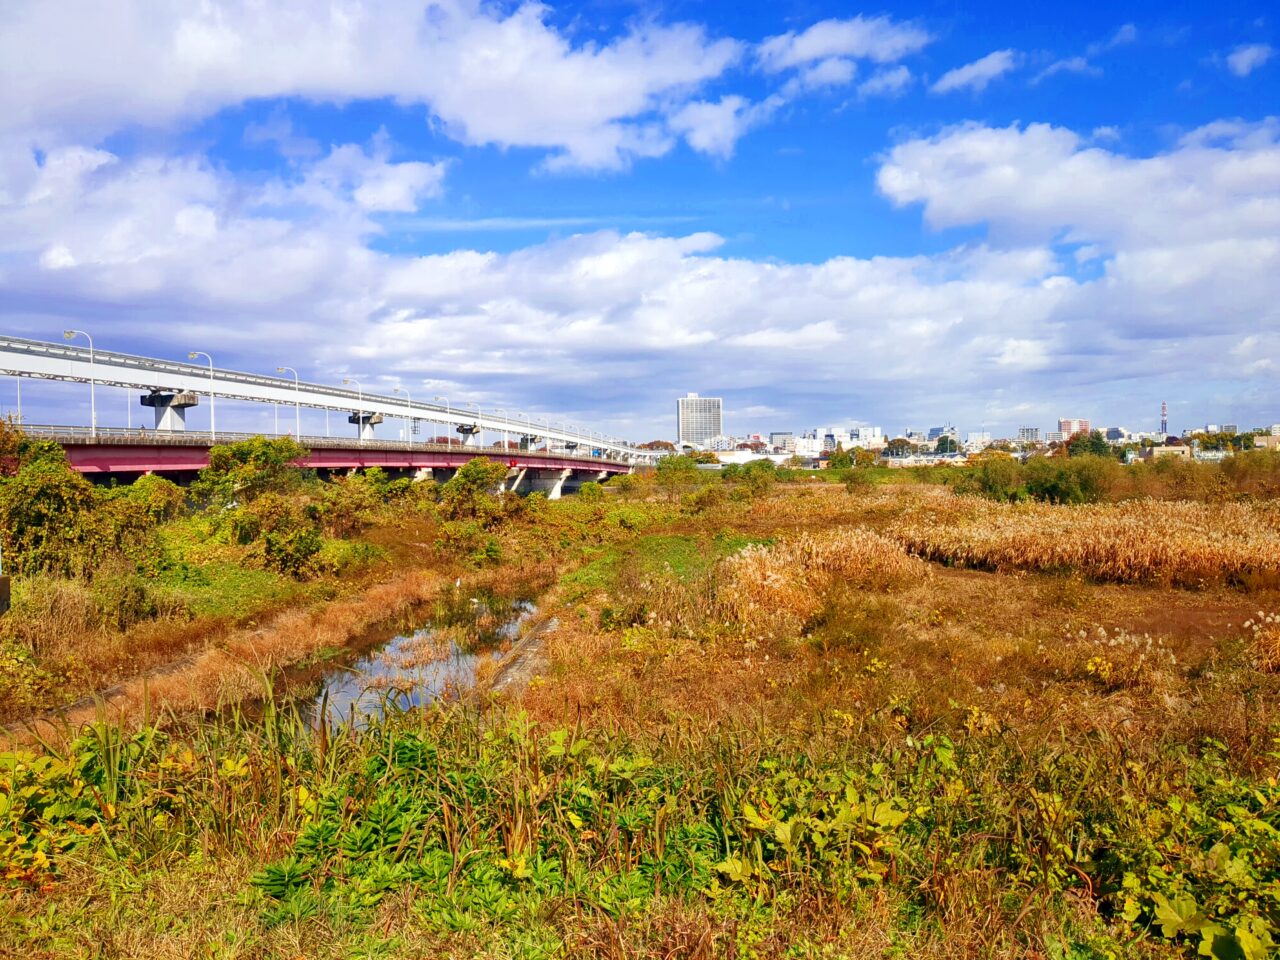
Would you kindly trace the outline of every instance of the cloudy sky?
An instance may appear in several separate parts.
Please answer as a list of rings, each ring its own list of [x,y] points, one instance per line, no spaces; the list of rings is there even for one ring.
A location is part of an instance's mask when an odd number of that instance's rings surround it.
[[[223,366],[265,372],[287,363],[315,382],[359,376],[369,390],[403,388],[513,410],[560,414],[641,440],[673,433],[675,396],[689,390],[725,397],[728,429],[739,432],[865,421],[895,430],[953,422],[963,430],[1048,426],[1059,414],[1153,430],[1165,399],[1175,428],[1225,420],[1251,425],[1280,421],[1280,37],[1270,2],[1065,5],[937,0],[863,8],[814,0],[536,3],[405,0],[0,0],[0,329],[51,341],[69,324],[92,331],[99,347],[174,358],[205,349]],[[27,384],[27,420],[76,416],[83,390]],[[101,422],[125,421],[123,394]],[[0,384],[0,407],[14,404],[13,381]]]

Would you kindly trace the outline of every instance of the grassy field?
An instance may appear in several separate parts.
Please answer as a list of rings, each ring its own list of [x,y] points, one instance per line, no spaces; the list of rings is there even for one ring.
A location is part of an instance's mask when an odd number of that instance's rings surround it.
[[[50,729],[0,758],[0,857],[10,909],[0,917],[0,951],[23,957],[1188,957],[1271,957],[1280,938],[1280,753],[1280,594],[1274,577],[1280,519],[1271,500],[1066,505],[999,503],[937,485],[704,482],[694,488],[644,481],[555,503],[535,500],[475,531],[457,528],[443,505],[404,513],[424,530],[413,571],[364,604],[348,593],[324,598],[326,577],[291,581],[294,599],[238,637],[208,647],[205,675],[242,678],[196,697],[160,690],[116,720]],[[428,597],[444,578],[542,589],[543,633],[536,676],[523,690],[441,703],[359,729],[307,727],[284,705],[247,716],[203,713],[208,698],[248,694],[278,663],[331,646],[410,595]],[[366,527],[359,539],[379,551],[399,550],[394,522]],[[258,593],[251,573],[243,589],[269,607],[282,600]]]

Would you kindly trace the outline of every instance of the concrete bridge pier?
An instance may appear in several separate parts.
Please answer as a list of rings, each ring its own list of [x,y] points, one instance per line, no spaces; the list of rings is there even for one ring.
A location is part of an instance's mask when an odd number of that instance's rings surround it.
[[[368,441],[375,439],[374,426],[384,421],[384,416],[380,413],[364,411],[355,411],[348,418],[348,422],[358,426],[358,435],[360,439]]]
[[[528,468],[510,467],[500,489],[500,492],[506,492],[519,493],[522,485],[526,485],[526,481],[528,472]]]
[[[549,500],[555,500],[560,498],[565,489],[565,485],[572,475],[573,469],[530,469],[526,471],[529,492],[544,492]]]
[[[561,492],[566,494],[578,492],[584,482],[590,482],[603,483],[608,479],[609,475],[607,471],[575,470],[569,472],[569,476],[565,479]]]
[[[417,481],[421,481],[434,479],[433,469],[429,467],[417,467],[414,471],[412,480]]]
[[[141,405],[153,408],[155,417],[155,429],[169,431],[185,431],[185,412],[187,408],[198,405],[198,394],[189,392],[153,390],[148,394],[140,396]]]

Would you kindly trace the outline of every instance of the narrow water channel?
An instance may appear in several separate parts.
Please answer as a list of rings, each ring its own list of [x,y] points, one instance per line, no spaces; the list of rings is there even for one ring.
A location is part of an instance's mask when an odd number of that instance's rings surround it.
[[[487,661],[495,664],[518,637],[525,621],[537,610],[532,600],[504,598],[485,591],[453,593],[438,604],[433,615],[417,629],[395,636],[344,663],[327,664],[321,672],[313,693],[294,702],[311,725],[318,725],[322,717],[331,724],[350,723],[360,725],[389,711],[410,709],[470,688]]]

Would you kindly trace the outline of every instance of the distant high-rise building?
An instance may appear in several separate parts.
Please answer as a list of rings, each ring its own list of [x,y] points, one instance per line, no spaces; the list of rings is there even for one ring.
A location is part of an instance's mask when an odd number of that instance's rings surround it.
[[[1039,427],[1023,426],[1018,428],[1017,438],[1019,443],[1039,443],[1041,439],[1041,432]]]
[[[1079,433],[1089,433],[1091,429],[1091,425],[1089,419],[1069,418],[1060,418],[1058,422],[1058,430],[1057,432],[1068,438]]]
[[[1238,424],[1224,423],[1221,428],[1221,432],[1225,434],[1238,434],[1239,432]]]
[[[722,398],[700,397],[696,392],[677,399],[678,442],[683,444],[703,445],[713,437],[722,436]]]
[[[794,441],[794,436],[792,431],[776,431],[770,433],[768,441],[770,446],[775,447],[785,447],[787,441]]]
[[[1105,439],[1110,442],[1115,443],[1122,442],[1128,438],[1129,434],[1125,428],[1116,426],[1118,427],[1108,427],[1104,432]]]

